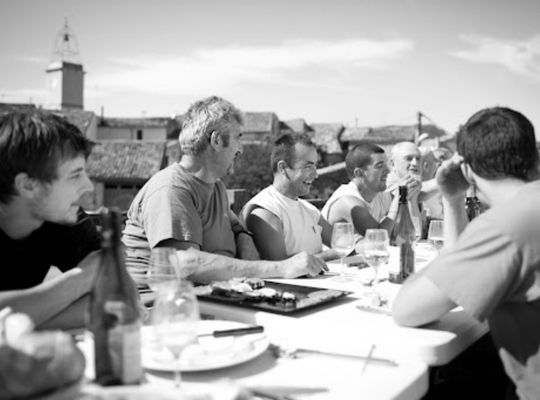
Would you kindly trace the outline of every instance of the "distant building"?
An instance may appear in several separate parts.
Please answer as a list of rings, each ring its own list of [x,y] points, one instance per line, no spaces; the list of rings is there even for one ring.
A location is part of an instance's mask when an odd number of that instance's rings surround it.
[[[288,120],[284,121],[280,121],[280,134],[291,133],[304,133],[313,132],[312,128],[308,125],[304,119],[299,118],[297,119]]]
[[[280,123],[276,114],[271,112],[244,112],[244,123],[242,127],[242,141],[245,143],[254,143],[252,144],[266,143],[270,140],[274,140],[279,134],[279,129]]]
[[[172,118],[164,117],[155,117],[153,118],[100,118],[97,128],[97,140],[137,140],[154,141],[159,140],[163,141],[167,140],[168,132],[168,128]]]
[[[94,184],[95,191],[86,197],[83,206],[86,210],[94,210],[102,206],[117,207],[124,211],[128,209],[137,192],[151,176],[169,164],[166,141],[102,141],[95,146],[87,162],[87,171]]]
[[[46,69],[47,77],[47,99],[46,108],[51,109],[66,109],[71,108],[83,110],[84,74],[84,70],[79,58],[79,52],[76,38],[74,33],[69,27],[66,19],[63,27],[57,34],[55,45],[53,52],[53,60]]]
[[[341,144],[341,136],[345,129],[344,124],[334,123],[314,123],[310,125],[313,130],[309,133],[317,147],[321,155],[321,164],[326,165],[334,164],[344,160],[344,149]]]

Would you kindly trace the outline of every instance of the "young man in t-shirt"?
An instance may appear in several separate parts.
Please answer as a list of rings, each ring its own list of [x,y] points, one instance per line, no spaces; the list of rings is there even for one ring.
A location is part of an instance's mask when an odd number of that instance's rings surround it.
[[[99,239],[94,226],[88,219],[82,219],[79,202],[82,195],[93,188],[85,170],[86,159],[92,149],[92,143],[74,126],[59,116],[37,110],[10,111],[0,116],[0,251],[2,277],[0,281],[0,309],[7,306],[14,310],[28,314],[38,326],[67,328],[83,326],[85,306],[92,283],[98,258],[93,251],[99,248]],[[44,282],[45,276],[52,265],[65,272],[57,277]]]
[[[406,281],[394,302],[393,313],[396,323],[408,326],[418,326],[437,320],[458,305],[479,320],[487,320],[494,342],[500,349],[500,354],[508,374],[515,382],[523,398],[529,398],[524,393],[536,385],[536,397],[540,388],[538,365],[540,354],[540,211],[540,183],[538,176],[539,153],[536,148],[534,128],[528,119],[518,112],[507,108],[497,107],[479,111],[470,118],[457,135],[457,155],[442,164],[437,173],[437,180],[441,189],[445,214],[446,244],[439,257],[423,270]],[[475,185],[479,199],[491,208],[467,225],[464,201],[468,185]]]

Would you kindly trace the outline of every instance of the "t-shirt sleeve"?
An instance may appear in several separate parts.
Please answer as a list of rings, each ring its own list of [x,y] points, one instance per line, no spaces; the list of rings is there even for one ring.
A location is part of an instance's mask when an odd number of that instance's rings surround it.
[[[142,212],[144,229],[150,246],[154,247],[163,240],[172,239],[189,242],[193,242],[202,247],[202,223],[192,197],[185,188],[169,187],[165,186],[150,194],[144,203]]]
[[[50,239],[54,240],[53,245],[60,244],[61,247],[54,252],[56,256],[52,263],[54,265],[62,271],[66,271],[75,267],[90,253],[100,248],[100,238],[95,223],[81,210],[78,221],[75,225],[69,226],[54,226],[55,232],[50,232],[51,237]]]
[[[482,221],[480,217],[469,225],[459,238],[455,246],[444,251],[427,268],[424,275],[437,286],[452,300],[470,314],[481,321],[490,316],[493,311],[504,299],[509,298],[519,283],[520,255],[514,243],[493,224],[488,220]]]

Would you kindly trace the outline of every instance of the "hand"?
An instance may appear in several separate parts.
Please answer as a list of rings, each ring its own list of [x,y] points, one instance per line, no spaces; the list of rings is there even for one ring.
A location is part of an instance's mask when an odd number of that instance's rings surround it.
[[[260,260],[260,255],[250,235],[243,233],[239,233],[236,237],[237,257],[241,259],[248,260]]]
[[[529,400],[537,399],[540,392],[540,360],[538,354],[527,361],[527,367],[523,366],[508,352],[504,348],[500,348],[499,353],[502,360],[506,374],[510,377],[516,386],[516,391],[520,399]]]
[[[322,271],[328,271],[328,268],[323,260],[313,255],[309,255],[303,251],[281,262],[282,273],[280,274],[285,278],[294,278],[305,275],[312,276],[310,277],[317,276]]]
[[[450,201],[452,200],[464,198],[465,192],[469,186],[469,182],[465,178],[460,167],[463,163],[463,157],[456,154],[449,160],[443,162],[437,171],[436,175],[436,179],[443,197]]]
[[[399,186],[407,186],[407,198],[410,202],[410,200],[415,200],[419,194],[422,188],[422,184],[419,176],[410,173],[400,179],[393,191],[393,197],[399,197]]]

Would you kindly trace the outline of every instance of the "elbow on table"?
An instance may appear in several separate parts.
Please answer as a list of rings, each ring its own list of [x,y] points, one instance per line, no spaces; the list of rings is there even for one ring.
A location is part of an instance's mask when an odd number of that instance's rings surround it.
[[[400,304],[399,302],[395,302],[392,309],[392,314],[394,322],[398,325],[408,327],[415,327],[421,325],[415,317],[414,311],[409,309],[406,305]]]

